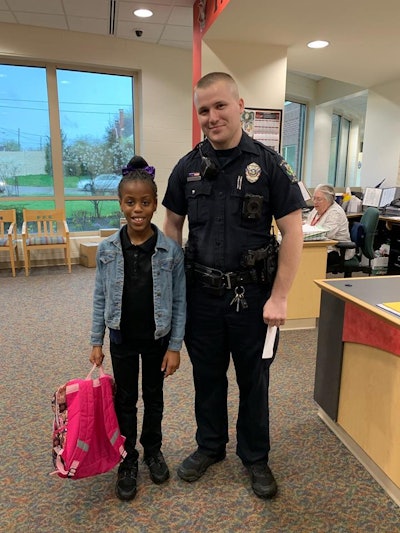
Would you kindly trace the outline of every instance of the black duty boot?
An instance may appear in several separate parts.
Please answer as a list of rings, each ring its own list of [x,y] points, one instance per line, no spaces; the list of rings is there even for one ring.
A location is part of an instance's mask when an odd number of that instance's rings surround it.
[[[277,484],[273,475],[267,463],[257,463],[252,465],[248,465],[247,468],[249,472],[251,480],[252,488],[254,492],[257,496],[261,498],[268,499],[272,498],[276,495],[277,491]]]
[[[188,482],[193,482],[199,479],[205,473],[209,466],[213,464],[223,460],[227,454],[225,452],[213,457],[208,456],[196,450],[196,451],[186,458],[179,467],[177,471],[179,477],[184,480]]]

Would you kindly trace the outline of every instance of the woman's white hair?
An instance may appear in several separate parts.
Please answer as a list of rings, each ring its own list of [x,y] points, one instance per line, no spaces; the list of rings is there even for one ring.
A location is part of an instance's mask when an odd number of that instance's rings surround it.
[[[317,191],[321,193],[330,204],[333,204],[335,200],[335,191],[333,187],[329,185],[325,184],[319,184],[315,189],[314,193],[315,192]]]

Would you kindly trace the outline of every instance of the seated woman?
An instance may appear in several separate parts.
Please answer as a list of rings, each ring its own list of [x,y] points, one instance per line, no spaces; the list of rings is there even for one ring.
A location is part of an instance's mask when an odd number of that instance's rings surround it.
[[[315,189],[312,199],[314,204],[314,208],[309,214],[305,223],[312,225],[317,225],[327,230],[327,238],[339,241],[351,241],[348,220],[346,214],[340,205],[335,202],[335,193],[334,188],[329,185],[320,184]],[[330,265],[338,263],[340,259],[339,253],[335,247],[329,246],[327,264]],[[355,249],[350,249],[345,252],[345,260],[351,259],[355,253]]]

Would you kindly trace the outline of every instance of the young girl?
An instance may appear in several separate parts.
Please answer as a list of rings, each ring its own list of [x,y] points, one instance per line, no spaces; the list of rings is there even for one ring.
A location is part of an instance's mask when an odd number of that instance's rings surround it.
[[[154,180],[155,170],[141,157],[135,156],[122,171],[123,176],[118,188],[119,203],[127,222],[120,230],[99,244],[96,261],[97,265],[94,294],[90,361],[98,365],[102,363],[104,356],[102,348],[106,326],[110,334],[110,348],[116,391],[115,405],[121,432],[126,438],[125,445],[127,456],[119,467],[115,493],[122,500],[130,500],[135,497],[137,489],[138,453],[136,449],[139,360],[141,355],[144,413],[140,442],[144,449],[144,462],[148,465],[152,482],[160,484],[169,479],[169,471],[161,451],[162,439],[161,423],[163,412],[163,379],[173,374],[179,368],[180,354],[184,333],[186,310],[185,277],[182,249],[173,240],[166,237],[151,221],[157,206],[157,188]]]

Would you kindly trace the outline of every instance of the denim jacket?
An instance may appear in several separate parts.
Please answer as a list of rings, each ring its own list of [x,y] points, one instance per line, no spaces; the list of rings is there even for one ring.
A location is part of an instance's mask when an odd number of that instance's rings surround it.
[[[183,252],[180,246],[174,241],[166,236],[157,228],[152,226],[157,233],[157,239],[154,253],[152,257],[153,292],[155,328],[155,340],[170,334],[168,350],[180,351],[184,335],[186,315],[186,291]],[[99,243],[96,259],[96,272],[94,294],[91,339],[91,345],[102,345],[106,327],[113,330],[120,330],[123,286],[124,282],[124,259],[119,231]]]

